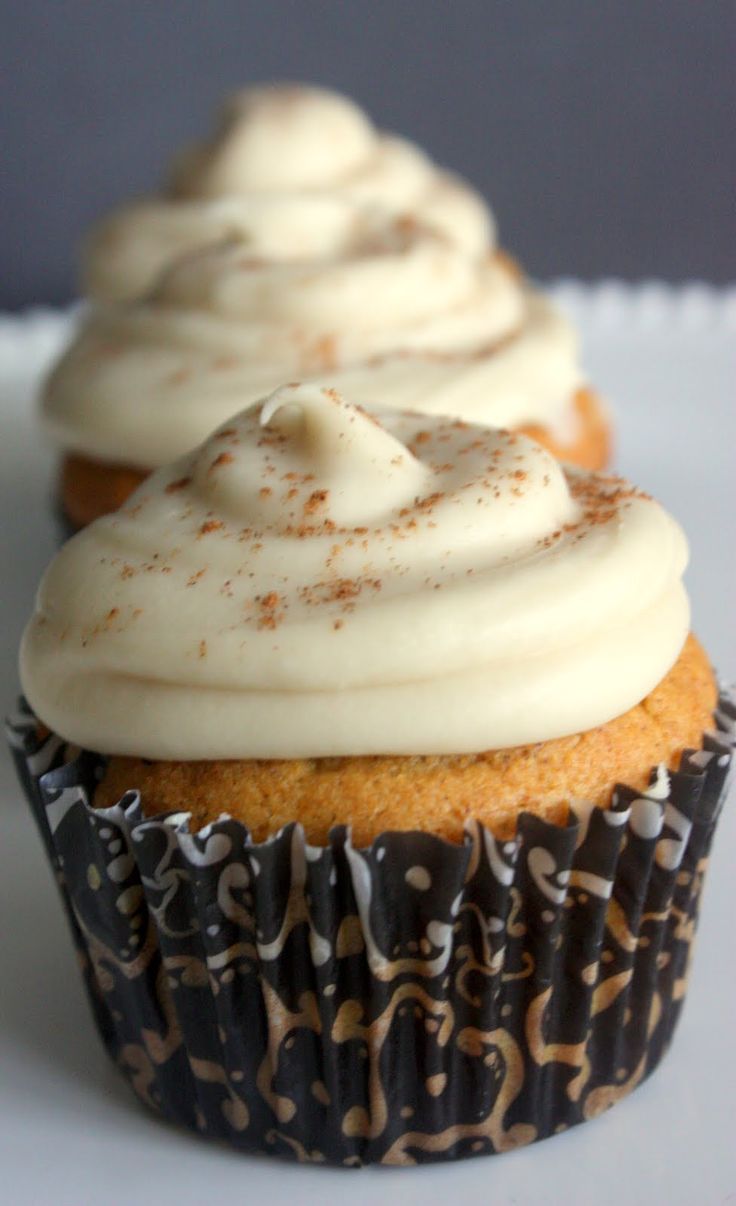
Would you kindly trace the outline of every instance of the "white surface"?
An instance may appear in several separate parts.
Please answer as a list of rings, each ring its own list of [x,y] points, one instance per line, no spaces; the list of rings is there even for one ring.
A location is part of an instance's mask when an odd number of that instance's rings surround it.
[[[452,1198],[512,1206],[715,1206],[736,1200],[736,1013],[736,944],[734,933],[736,818],[733,795],[716,836],[690,993],[672,1052],[652,1078],[603,1118],[537,1145],[504,1156],[408,1170],[332,1171],[253,1159],[201,1141],[155,1121],[142,1110],[105,1056],[93,1028],[54,885],[7,756],[0,763],[4,813],[0,849],[0,1200],[19,1206],[116,1206],[132,1202],[188,1205],[212,1200],[310,1204],[398,1202],[428,1206]],[[691,541],[692,562],[688,577],[696,628],[724,676],[736,676],[735,574],[736,296],[694,286],[671,294],[656,285],[635,290],[607,284],[588,291],[563,283],[557,295],[581,325],[590,376],[611,401],[617,421],[617,466],[682,519]],[[40,446],[29,401],[33,365],[51,354],[61,335],[60,323],[38,313],[30,323],[0,319],[0,468],[3,607],[0,654],[7,708],[17,692],[16,647],[37,579],[55,546],[49,507],[51,455]]]

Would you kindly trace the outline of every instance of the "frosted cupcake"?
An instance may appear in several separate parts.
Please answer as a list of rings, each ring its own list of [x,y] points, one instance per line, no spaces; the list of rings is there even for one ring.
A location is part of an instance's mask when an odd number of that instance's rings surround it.
[[[213,140],[191,151],[175,168],[168,194],[125,209],[107,222],[91,242],[86,280],[98,299],[146,297],[126,305],[96,307],[46,384],[43,422],[63,455],[59,502],[72,528],[118,506],[147,473],[191,449],[242,406],[267,394],[284,380],[316,378],[373,407],[410,409],[519,429],[538,438],[561,458],[599,468],[607,458],[611,433],[603,408],[584,380],[573,330],[496,247],[494,222],[484,203],[466,184],[436,167],[412,144],[378,132],[350,101],[319,89],[260,88],[234,98]]]
[[[118,514],[99,520],[64,547],[45,577],[22,645],[21,677],[31,708],[10,726],[19,768],[63,886],[104,1040],[143,1101],[173,1120],[241,1146],[315,1161],[408,1163],[509,1150],[595,1116],[636,1086],[662,1058],[681,1009],[702,881],[729,760],[730,703],[717,703],[712,670],[689,629],[689,609],[681,578],[688,551],[681,530],[656,502],[622,480],[560,466],[544,449],[519,435],[408,413],[370,416],[329,389],[290,387],[232,420],[194,453],[153,475]],[[83,748],[71,762],[67,741]]]

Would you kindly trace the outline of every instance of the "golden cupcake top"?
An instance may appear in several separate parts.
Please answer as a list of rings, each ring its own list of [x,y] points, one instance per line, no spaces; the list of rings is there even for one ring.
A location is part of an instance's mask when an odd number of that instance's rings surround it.
[[[372,414],[343,400],[333,388],[291,385],[228,422],[196,451],[150,477],[120,512],[99,520],[64,547],[43,579],[21,651],[22,686],[38,715],[65,738],[102,752],[185,759],[473,752],[539,741],[588,729],[622,714],[646,695],[674,664],[688,631],[689,610],[681,579],[688,552],[682,531],[657,503],[621,479],[562,468],[543,448],[519,435],[411,413]]]
[[[493,240],[493,220],[481,199],[464,181],[438,168],[415,144],[376,129],[366,114],[349,98],[312,85],[274,84],[241,90],[227,100],[212,136],[183,152],[175,160],[160,195],[126,205],[99,224],[88,239],[84,257],[84,284],[91,297],[106,301],[130,300],[149,291],[164,268],[184,253],[230,237],[249,243],[256,227],[261,247],[270,240],[278,255],[285,244],[292,253],[301,249],[299,203],[333,198],[347,206],[393,214],[412,213],[471,252],[479,253]]]

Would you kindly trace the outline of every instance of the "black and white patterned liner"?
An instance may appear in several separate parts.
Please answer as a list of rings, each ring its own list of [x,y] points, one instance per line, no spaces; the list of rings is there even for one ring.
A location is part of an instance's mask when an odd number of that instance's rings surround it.
[[[346,828],[335,829],[326,848],[310,847],[296,824],[255,845],[242,824],[225,817],[192,835],[185,812],[147,821],[133,790],[105,811],[88,807],[105,759],[87,752],[65,763],[66,749],[57,737],[37,738],[36,720],[25,707],[7,725],[17,767],[61,887],[98,1027],[110,1053],[145,1103],[172,1121],[241,1147],[317,1162],[410,1164],[513,1149],[596,1116],[627,1093],[655,1068],[669,1043],[682,1006],[709,847],[725,792],[736,709],[725,696],[701,750],[684,755],[679,773],[656,772],[645,797],[622,786],[609,809],[591,808],[562,828],[522,813],[514,840],[500,842],[475,823],[460,846],[423,833],[386,833],[365,850],[354,849]]]

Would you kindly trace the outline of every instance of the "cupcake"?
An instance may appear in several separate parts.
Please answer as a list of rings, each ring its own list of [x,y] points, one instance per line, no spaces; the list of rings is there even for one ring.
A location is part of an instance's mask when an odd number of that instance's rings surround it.
[[[718,695],[707,657],[689,630],[689,605],[681,580],[688,552],[681,529],[655,501],[621,479],[559,465],[544,448],[518,434],[408,412],[371,415],[327,388],[291,385],[230,421],[194,453],[153,474],[116,515],[102,517],[68,543],[46,573],[21,651],[21,676],[28,703],[10,726],[18,767],[60,881],[103,1040],[141,1099],[165,1117],[244,1148],[314,1161],[404,1164],[510,1150],[600,1114],[652,1072],[667,1047],[682,1006],[708,849],[724,792],[734,708]]]
[[[166,196],[129,207],[108,221],[91,242],[86,280],[94,297],[126,303],[94,306],[77,337],[48,380],[43,396],[43,422],[63,455],[58,498],[66,522],[74,529],[119,506],[146,474],[195,447],[219,424],[287,379],[317,379],[372,407],[446,413],[471,421],[516,428],[544,442],[556,455],[584,466],[601,467],[609,454],[610,430],[604,408],[584,380],[572,328],[496,247],[494,224],[486,207],[467,185],[435,167],[415,146],[376,131],[362,112],[345,99],[313,88],[261,88],[234,98],[213,141],[183,156]]]

